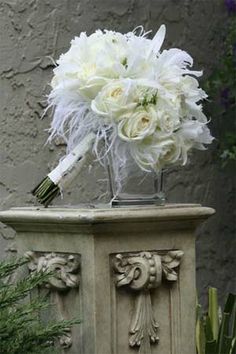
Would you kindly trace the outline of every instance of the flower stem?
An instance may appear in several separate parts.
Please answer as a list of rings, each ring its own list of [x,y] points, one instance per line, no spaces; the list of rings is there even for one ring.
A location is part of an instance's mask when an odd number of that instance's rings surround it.
[[[58,186],[54,184],[48,176],[42,180],[39,184],[39,185],[35,187],[32,191],[32,193],[37,199],[39,203],[44,205],[46,208],[52,201],[52,200],[60,194],[60,190]]]

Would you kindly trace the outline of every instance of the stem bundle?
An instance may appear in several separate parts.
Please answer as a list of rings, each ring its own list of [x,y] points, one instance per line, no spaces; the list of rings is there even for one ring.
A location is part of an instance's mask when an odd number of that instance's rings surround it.
[[[60,193],[60,187],[59,189],[58,185],[54,184],[51,179],[47,176],[32,190],[32,194],[36,197],[39,203],[44,205],[46,207],[51,203],[53,199],[57,197]]]

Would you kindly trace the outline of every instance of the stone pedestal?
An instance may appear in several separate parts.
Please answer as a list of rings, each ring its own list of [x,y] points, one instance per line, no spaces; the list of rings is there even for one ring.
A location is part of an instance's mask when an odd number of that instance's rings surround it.
[[[17,208],[0,213],[0,220],[16,230],[19,255],[27,254],[29,258],[29,271],[36,272],[41,269],[56,269],[56,276],[51,279],[46,286],[57,306],[55,310],[63,318],[78,317],[82,320],[81,325],[75,326],[72,332],[61,338],[62,352],[74,354],[195,354],[194,334],[195,330],[195,239],[194,234],[196,227],[214,213],[214,209],[193,205],[168,205],[164,207],[138,207],[117,209]]]

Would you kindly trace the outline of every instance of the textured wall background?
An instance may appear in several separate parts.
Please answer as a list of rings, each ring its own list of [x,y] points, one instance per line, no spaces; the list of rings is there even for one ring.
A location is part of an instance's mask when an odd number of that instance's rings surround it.
[[[56,59],[60,53],[66,51],[73,36],[83,31],[91,32],[98,28],[107,28],[122,31],[128,31],[141,24],[155,32],[162,23],[167,24],[167,38],[166,45],[178,46],[190,52],[195,59],[195,67],[204,69],[207,73],[220,55],[220,45],[217,33],[224,27],[226,12],[222,0],[68,0],[1,0],[0,5],[0,129],[1,148],[0,155],[0,207],[4,209],[15,206],[34,205],[34,200],[29,191],[45,176],[65,149],[58,140],[55,145],[43,147],[48,135],[45,130],[49,125],[49,119],[40,120],[45,104],[45,96],[48,91],[53,68],[48,55]],[[235,252],[236,248],[234,216],[235,204],[235,186],[232,167],[222,170],[216,154],[216,143],[208,152],[195,152],[188,167],[171,171],[166,178],[167,195],[170,202],[195,202],[216,208],[217,212],[198,232],[197,251],[198,285],[201,297],[209,284],[220,288],[222,295],[229,291],[236,291],[235,266]],[[95,201],[105,192],[104,170],[96,163],[91,172],[85,171],[78,182],[68,191],[63,202],[56,201],[61,204]],[[0,226],[0,257],[4,257],[7,252],[15,252],[14,234],[10,229]],[[222,123],[212,117],[213,133],[218,137],[222,129]]]

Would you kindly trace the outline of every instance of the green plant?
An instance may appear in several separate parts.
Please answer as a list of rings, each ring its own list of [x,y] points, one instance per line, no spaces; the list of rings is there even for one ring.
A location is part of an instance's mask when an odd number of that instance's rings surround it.
[[[12,277],[14,272],[24,265],[28,261],[24,258],[16,260],[6,261],[0,262],[0,354],[15,354],[58,353],[55,344],[56,340],[61,336],[67,333],[68,329],[74,324],[79,323],[79,320],[64,320],[56,322],[52,322],[45,324],[40,321],[39,312],[47,309],[49,305],[46,299],[40,298],[35,299],[29,302],[27,298],[32,290],[46,281],[53,274],[42,272],[27,276],[15,283],[9,281],[8,277]]]
[[[229,294],[224,307],[223,314],[218,305],[218,298],[217,289],[213,288],[209,288],[208,299],[209,304],[208,308],[208,312],[206,314],[202,314],[201,305],[197,304],[196,333],[196,340],[197,354],[236,354],[236,295],[232,294]]]

